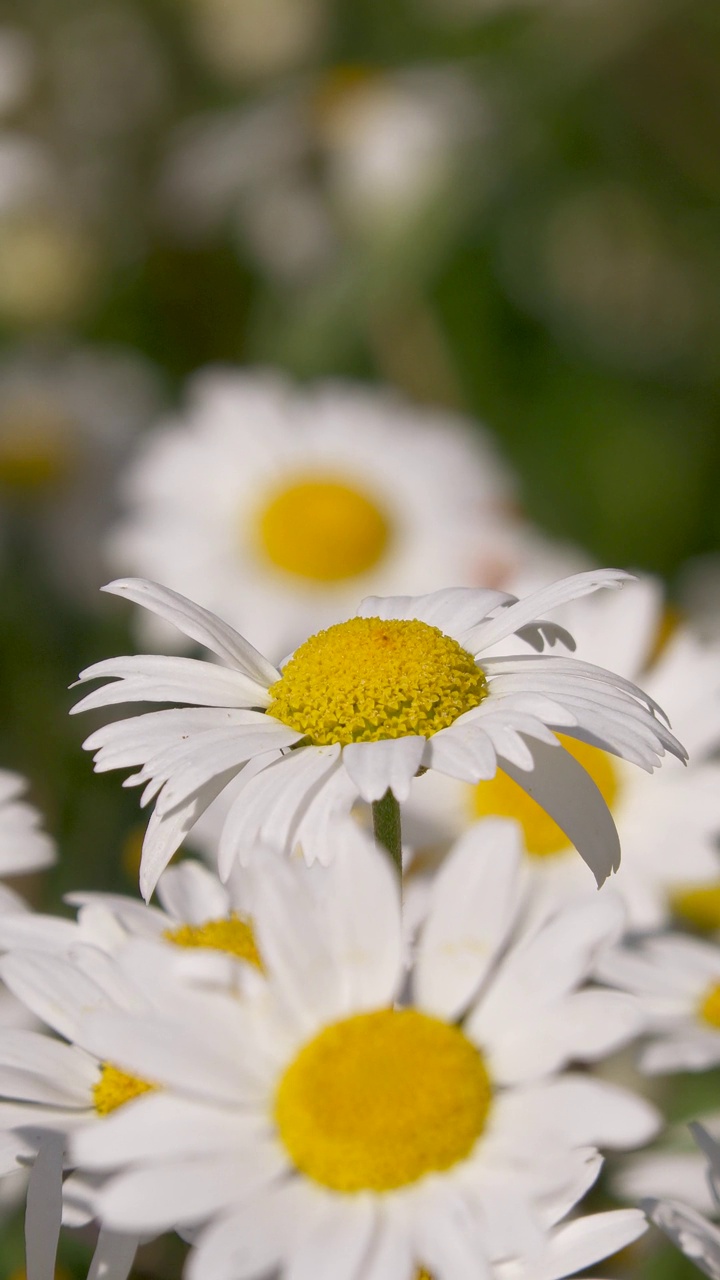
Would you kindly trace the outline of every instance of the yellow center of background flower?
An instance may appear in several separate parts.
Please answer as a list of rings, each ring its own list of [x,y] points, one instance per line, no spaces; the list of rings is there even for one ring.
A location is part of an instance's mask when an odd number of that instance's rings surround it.
[[[100,1115],[107,1115],[133,1099],[149,1091],[154,1090],[156,1086],[126,1073],[114,1066],[106,1063],[102,1065],[100,1080],[94,1085],[92,1090],[95,1109]]]
[[[436,628],[416,620],[382,620],[378,618],[354,618],[313,636],[299,648],[285,667],[281,678],[270,689],[273,700],[267,712],[308,737],[314,745],[371,741],[415,735],[430,736],[453,723],[458,716],[479,704],[488,691],[485,677],[470,654]]]
[[[673,912],[688,923],[701,930],[710,932],[720,929],[720,882],[674,890],[670,899]]]
[[[488,816],[498,816],[514,818],[522,825],[527,853],[532,856],[542,858],[564,853],[572,848],[565,833],[531,796],[502,770],[498,770],[495,778],[478,784],[470,789],[470,807],[472,820]],[[557,735],[561,744],[591,776],[610,808],[617,799],[619,779],[611,757],[599,749],[563,735]]]
[[[267,502],[259,514],[258,526],[261,547],[265,557],[276,569],[316,583],[334,583],[366,573],[380,561],[386,550],[390,536],[390,525],[384,513],[370,496],[338,479],[301,478],[277,491]]]
[[[297,1168],[315,1181],[338,1192],[386,1191],[412,1183],[430,1172],[443,1172],[468,1156],[485,1126],[492,1094],[489,1078],[481,1055],[459,1028],[414,1010],[386,1009],[351,1017],[328,1026],[303,1048],[283,1075],[275,1098],[275,1118],[281,1139]]]
[[[701,1019],[712,1027],[720,1030],[720,984],[715,984],[709,988],[700,1004],[699,1011]]]
[[[198,926],[186,924],[164,931],[164,937],[176,945],[189,948],[208,948],[225,952],[245,961],[262,971],[263,966],[250,922],[233,912],[230,916],[207,921]]]
[[[63,483],[71,469],[73,451],[69,441],[72,435],[72,427],[59,416],[53,405],[38,399],[24,400],[3,406],[0,418],[0,487],[20,494],[33,495],[55,488]]]

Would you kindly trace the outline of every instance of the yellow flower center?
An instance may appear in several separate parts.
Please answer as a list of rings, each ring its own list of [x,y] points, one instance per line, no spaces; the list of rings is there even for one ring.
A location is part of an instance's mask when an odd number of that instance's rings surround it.
[[[523,828],[527,854],[533,857],[542,858],[565,853],[572,848],[565,833],[531,796],[502,770],[498,771],[492,780],[480,783],[470,789],[470,807],[472,820],[487,816],[498,816],[515,818]],[[591,776],[609,807],[617,800],[619,784],[617,772],[610,756],[599,749],[563,735],[557,735],[561,744]]]
[[[71,431],[70,425],[62,420],[52,406],[41,401],[29,400],[7,406],[0,416],[0,487],[23,494],[35,494],[54,488],[64,481],[72,463],[71,450],[68,441]]]
[[[699,1007],[700,1019],[714,1028],[720,1030],[720,984],[714,984],[708,990],[702,1000]]]
[[[209,948],[225,952],[245,961],[262,971],[263,967],[250,922],[233,912],[229,917],[210,920],[199,926],[185,924],[164,931],[164,937],[178,946],[193,948]]]
[[[428,737],[451,724],[458,716],[479,704],[487,693],[487,682],[470,653],[436,628],[418,620],[382,620],[378,618],[354,618],[311,636],[296,652],[270,690],[273,700],[267,712],[305,735],[316,745],[370,741],[416,735]]]
[[[133,1099],[149,1091],[155,1090],[156,1086],[126,1073],[111,1064],[106,1063],[102,1065],[100,1080],[94,1085],[92,1090],[95,1109],[100,1115],[107,1115]]]
[[[384,1010],[357,1015],[327,1026],[301,1050],[282,1076],[275,1100],[275,1118],[282,1141],[297,1168],[318,1183],[340,1192],[385,1191],[412,1183],[429,1173],[446,1170],[468,1156],[484,1129],[491,1100],[491,1085],[482,1057],[460,1029],[415,1010]]]
[[[720,929],[720,882],[675,890],[671,895],[671,905],[674,913],[693,926],[701,930],[710,932]]]
[[[334,583],[358,576],[372,569],[384,556],[390,537],[390,526],[385,514],[369,495],[339,479],[307,477],[284,486],[272,495],[259,513],[258,526],[260,545],[265,558],[276,568],[300,578],[317,583]]]

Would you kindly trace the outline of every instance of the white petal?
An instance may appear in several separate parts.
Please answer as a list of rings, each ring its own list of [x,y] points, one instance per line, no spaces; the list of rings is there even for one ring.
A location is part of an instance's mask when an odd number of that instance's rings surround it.
[[[530,746],[535,763],[533,770],[528,773],[504,759],[501,766],[557,823],[591,869],[599,886],[620,864],[620,843],[611,813],[595,782],[564,748],[559,751],[539,742],[533,742]]]
[[[642,1204],[648,1216],[695,1265],[713,1280],[720,1280],[720,1230],[691,1208],[674,1201],[660,1201],[649,1199]]]
[[[366,597],[361,603],[356,616],[386,619],[419,619],[437,627],[446,634],[458,638],[500,605],[516,599],[506,593],[487,589],[465,588],[447,588],[429,594],[414,596]]]
[[[644,1099],[606,1081],[568,1073],[546,1086],[547,1108],[554,1121],[560,1125],[574,1144],[596,1146],[624,1150],[645,1144],[656,1135],[662,1125],[662,1119],[655,1107]]]
[[[169,915],[178,922],[199,925],[210,919],[221,918],[228,914],[230,907],[227,890],[210,870],[194,859],[186,859],[177,866],[168,868],[163,874],[157,885],[158,898]]]
[[[61,1226],[63,1158],[64,1139],[61,1134],[46,1134],[42,1141],[30,1175],[25,1222],[25,1238],[26,1252],[25,1267],[27,1280],[54,1280],[57,1248]]]
[[[77,684],[104,677],[112,682],[88,694],[71,709],[71,714],[125,702],[178,702],[212,707],[249,708],[269,706],[271,699],[265,687],[257,684],[242,673],[197,659],[156,655],[140,655],[132,657],[117,657],[98,662],[80,673]]]
[[[522,1272],[534,1280],[561,1280],[587,1268],[596,1262],[609,1257],[635,1240],[647,1230],[647,1221],[643,1213],[635,1209],[626,1209],[586,1216],[559,1227],[552,1235],[546,1250],[533,1260]]]
[[[262,1151],[267,1144],[258,1137],[264,1122],[263,1118],[249,1118],[212,1103],[204,1103],[174,1096],[159,1091],[141,1096],[104,1117],[101,1124],[94,1122],[72,1134],[70,1145],[71,1159],[86,1170],[116,1170],[124,1164],[159,1163],[194,1157],[231,1154],[235,1143]]]
[[[244,731],[237,729],[221,735],[213,742],[205,734],[203,741],[198,743],[194,752],[188,752],[185,763],[177,767],[165,766],[170,776],[158,796],[157,811],[165,815],[194,797],[199,790],[218,776],[232,770],[239,771],[240,767],[252,758],[289,747],[300,739],[301,734],[265,717],[265,725],[252,727]],[[152,761],[145,769],[152,772]]]
[[[136,1235],[119,1234],[102,1227],[88,1274],[87,1280],[128,1280],[136,1255],[140,1241]]]
[[[398,802],[404,803],[409,796],[411,783],[421,763],[426,744],[425,737],[412,736],[364,743],[352,743],[342,749],[343,762],[349,776],[356,786],[361,797],[369,803],[380,800],[389,788]]]
[[[413,1224],[413,1242],[417,1265],[427,1270],[437,1280],[487,1280],[490,1272],[478,1220],[458,1193],[449,1187],[444,1187],[442,1194],[438,1185]]]
[[[179,807],[166,816],[154,811],[149,821],[143,843],[139,883],[140,890],[146,903],[152,895],[159,877],[198,819],[236,774],[234,769],[215,778],[186,804]]]
[[[237,1280],[254,1280],[275,1270],[287,1250],[287,1236],[298,1230],[298,1210],[304,1207],[304,1200],[296,1194],[297,1187],[294,1182],[275,1183],[223,1217],[217,1218],[200,1234],[186,1267],[187,1280]]]
[[[76,1046],[62,1043],[48,1036],[21,1030],[5,1030],[0,1041],[0,1092],[5,1096],[51,1105],[85,1108],[89,1105],[91,1090],[98,1078],[98,1068],[96,1062]]]
[[[177,626],[182,632],[261,684],[267,687],[278,679],[280,674],[252,645],[215,615],[179,594],[160,585],[143,579],[124,579],[111,582],[100,589],[133,601]]]
[[[376,1227],[377,1212],[374,1198],[361,1195],[328,1197],[324,1209],[295,1245],[285,1267],[285,1280],[360,1280],[363,1274],[363,1263],[370,1249]]]
[[[481,727],[470,721],[466,723],[456,723],[432,736],[428,741],[423,763],[436,771],[466,782],[475,783],[493,778],[497,770],[497,756],[491,740]]]
[[[458,842],[444,864],[433,885],[431,909],[421,937],[414,975],[414,987],[418,1004],[428,1011],[449,1021],[458,1017],[480,985],[498,951],[504,944],[520,904],[518,881],[522,852],[521,831],[517,823],[500,819],[489,819],[471,827]]]
[[[618,570],[605,569],[588,571],[562,579],[523,598],[503,611],[494,619],[481,623],[465,639],[466,648],[472,646],[471,651],[477,654],[525,626],[543,618],[546,613],[561,605],[602,588],[613,588],[621,586],[624,581],[632,580],[632,575]]]

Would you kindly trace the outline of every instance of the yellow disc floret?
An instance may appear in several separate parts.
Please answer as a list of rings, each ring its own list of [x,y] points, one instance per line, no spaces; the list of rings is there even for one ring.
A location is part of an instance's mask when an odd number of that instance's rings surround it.
[[[710,932],[720,929],[720,882],[710,882],[710,883],[675,889],[672,893],[670,900],[673,911],[686,922],[700,930]]]
[[[390,523],[376,501],[356,487],[336,478],[309,478],[305,477],[286,485],[271,496],[255,518],[262,556],[276,568],[300,578],[319,583],[334,583],[366,573],[379,562],[386,550],[390,537]]]
[[[339,1192],[386,1191],[415,1182],[428,1173],[444,1171],[467,1157],[484,1129],[491,1100],[491,1085],[482,1057],[459,1028],[412,1009],[384,1010],[356,1015],[326,1027],[300,1051],[282,1076],[275,1100],[275,1117],[280,1137],[296,1167],[316,1182]]]
[[[702,1020],[714,1028],[720,1030],[720,984],[713,984],[706,993],[701,1002],[699,1008],[699,1013]]]
[[[164,931],[164,938],[179,946],[191,948],[208,948],[222,951],[245,961],[259,969],[263,968],[250,921],[232,912],[230,916],[207,921],[200,925],[185,924]]]
[[[470,653],[435,627],[416,620],[382,620],[378,618],[354,618],[311,636],[296,652],[270,691],[273,700],[267,712],[307,736],[314,745],[371,741],[415,735],[428,737],[453,723],[458,716],[480,704],[488,691],[485,677]]]
[[[491,780],[479,783],[470,790],[470,811],[473,819],[488,816],[514,817],[523,828],[527,854],[541,858],[564,853],[572,848],[567,836],[548,813],[521,787],[502,770]],[[591,776],[609,807],[616,801],[618,790],[618,775],[610,757],[599,749],[563,735],[557,735],[561,744]]]
[[[138,1096],[153,1090],[156,1086],[124,1072],[111,1064],[106,1063],[102,1065],[100,1079],[92,1088],[94,1108],[101,1115],[107,1115]]]

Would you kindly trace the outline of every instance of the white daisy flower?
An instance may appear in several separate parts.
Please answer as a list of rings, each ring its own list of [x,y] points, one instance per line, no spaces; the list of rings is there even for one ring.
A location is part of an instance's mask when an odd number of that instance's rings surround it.
[[[562,735],[563,745],[592,777],[612,811],[624,856],[613,885],[626,901],[630,928],[653,929],[665,923],[673,907],[699,922],[720,925],[720,861],[718,857],[720,770],[715,754],[720,743],[720,646],[700,643],[686,626],[677,626],[654,656],[663,624],[661,587],[649,577],[627,585],[621,593],[604,593],[574,601],[557,611],[557,619],[569,628],[577,644],[577,656],[592,663],[601,661],[625,678],[640,682],[645,691],[668,711],[675,730],[690,754],[688,769],[671,759],[658,780],[652,780],[623,760],[599,750],[596,744]],[[533,909],[538,915],[586,889],[585,876],[566,833],[510,775],[499,769],[494,778],[474,785],[436,773],[427,775],[414,787],[404,816],[406,840],[418,856],[417,867],[436,861],[448,843],[481,816],[513,816],[523,827],[529,872],[535,881]]]
[[[223,616],[276,662],[311,632],[352,614],[362,593],[433,590],[450,581],[497,584],[517,567],[529,539],[510,512],[511,482],[488,437],[452,414],[413,406],[396,395],[338,381],[300,390],[278,375],[212,369],[198,375],[190,382],[188,410],[147,436],[124,485],[130,511],[109,542],[109,556],[115,567],[161,581]],[[155,620],[150,637],[178,645],[177,631]]]
[[[513,932],[520,903],[520,856],[514,824],[490,821],[472,832],[449,859],[440,876],[414,961],[410,1003],[395,1004],[406,989],[399,886],[388,860],[351,821],[335,827],[336,857],[323,876],[325,894],[317,894],[305,865],[273,855],[276,874],[259,878],[253,922],[264,969],[255,994],[241,1001],[218,992],[197,1001],[178,966],[160,965],[152,1019],[139,1012],[89,1012],[82,1039],[100,1058],[161,1087],[72,1137],[73,1161],[88,1174],[107,1179],[92,1202],[97,1217],[113,1230],[150,1231],[207,1225],[196,1243],[188,1277],[241,1277],[300,1267],[351,1276],[410,1277],[419,1265],[438,1277],[476,1271],[481,1262],[541,1248],[544,1229],[559,1220],[595,1178],[595,1144],[628,1147],[655,1133],[659,1119],[650,1104],[607,1082],[562,1070],[571,1062],[596,1061],[627,1041],[639,1028],[634,1001],[601,989],[580,989],[598,957],[622,929],[622,908],[610,893],[559,914],[533,937]],[[123,951],[123,964],[137,977],[156,970],[157,943],[136,939]]]
[[[593,780],[559,744],[553,730],[594,743],[651,771],[667,749],[682,759],[685,751],[658,717],[659,708],[635,686],[605,670],[573,659],[528,653],[493,658],[492,646],[514,634],[540,648],[568,634],[544,619],[545,611],[602,586],[619,586],[628,575],[611,569],[571,576],[521,601],[498,592],[457,588],[417,597],[369,597],[356,617],[310,637],[284,666],[282,674],[228,625],[171,590],[140,580],[120,580],[105,589],[145,606],[215,653],[223,665],[184,658],[149,655],[105,660],[81,672],[80,682],[103,678],[110,682],[83,698],[74,711],[137,701],[179,701],[194,705],[116,722],[93,733],[83,745],[95,752],[95,770],[140,765],[128,784],[145,784],[143,800],[157,799],[142,849],[141,890],[147,899],[167,862],[207,807],[243,769],[242,783],[225,821],[219,847],[219,870],[223,879],[243,849],[259,844],[304,849],[306,857],[326,862],[333,856],[328,823],[334,811],[347,812],[358,797],[372,804],[389,795],[404,803],[418,769],[432,769],[472,782],[493,777],[499,764],[559,822],[601,883],[619,863],[620,847],[608,808]]]
[[[642,945],[621,947],[602,958],[602,979],[636,996],[647,1013],[650,1042],[639,1057],[640,1069],[649,1074],[705,1070],[720,1064],[720,945],[678,934],[668,934],[646,940]]]
[[[16,773],[0,768],[0,876],[16,876],[39,870],[53,864],[56,858],[55,842],[41,828],[41,819],[37,810],[21,797],[28,787],[26,781]],[[9,896],[6,901],[11,901],[15,896],[2,886],[1,892]]]

